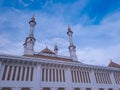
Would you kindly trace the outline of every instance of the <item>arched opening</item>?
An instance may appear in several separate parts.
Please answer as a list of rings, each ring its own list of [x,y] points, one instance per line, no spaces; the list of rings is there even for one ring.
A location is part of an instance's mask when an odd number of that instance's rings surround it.
[[[62,88],[58,88],[58,90],[65,90],[65,89],[61,87]]]
[[[80,88],[76,88],[73,90],[80,90]]]
[[[27,87],[23,87],[23,88],[20,89],[22,90],[29,90],[31,89]]]
[[[50,88],[49,87],[45,87],[45,88],[42,89],[44,90],[50,90]]]
[[[114,90],[111,88],[109,88],[109,90]]]
[[[99,88],[99,90],[105,90],[103,88]]]
[[[91,90],[91,88],[86,88],[86,90]]]
[[[4,87],[0,90],[13,90],[9,87]]]

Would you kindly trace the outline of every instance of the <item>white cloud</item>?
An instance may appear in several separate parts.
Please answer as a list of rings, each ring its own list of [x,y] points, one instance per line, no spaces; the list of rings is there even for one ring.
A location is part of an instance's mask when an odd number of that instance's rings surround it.
[[[57,44],[59,51],[58,50],[59,55],[69,56],[68,49],[68,44],[69,46],[68,42],[69,41],[67,41],[63,38],[55,38],[51,39],[47,39],[43,41],[40,42],[36,42],[35,46],[35,50],[36,52],[40,52],[42,50],[47,46],[48,46],[48,48],[52,50],[53,51],[54,51],[54,47],[56,43]]]
[[[26,2],[23,0],[19,0],[19,3],[23,5],[25,7],[29,6],[31,3],[32,2]],[[32,0],[30,0],[30,1],[31,1]]]
[[[71,27],[74,33],[73,34],[73,39],[77,48],[77,54],[79,58],[80,61],[84,63],[98,65],[108,65],[109,61],[109,59],[113,59],[113,61],[120,63],[120,55],[119,57],[120,49],[120,39],[119,41],[120,35],[119,37],[120,24],[119,13],[117,13],[111,17],[111,15],[104,18],[100,25],[94,25],[84,26],[81,24],[70,25],[73,27]],[[53,50],[54,48],[55,43],[57,43],[59,48],[59,54],[66,55],[68,56],[69,55],[68,46],[68,38],[66,34],[67,30],[67,24],[63,19],[61,16],[60,18],[53,15],[48,15],[44,13],[35,12],[35,15],[37,24],[35,28],[35,37],[37,41],[36,42],[35,47],[35,51],[39,52],[41,50],[45,48],[48,43],[48,47]],[[2,43],[0,45],[0,53],[14,54],[21,55],[23,54],[23,43],[25,39],[25,37],[27,37],[29,33],[29,25],[28,23],[31,17],[33,12],[17,12],[17,14],[15,13],[7,12],[7,13],[0,15],[1,16],[0,19],[1,19],[0,23],[2,26],[2,31],[0,26],[1,34],[0,39]],[[95,37],[100,35],[101,34],[107,35],[111,37],[111,39],[108,44],[104,46],[104,43],[108,42],[104,40],[104,38],[100,41],[98,40],[100,39],[96,38]],[[82,42],[86,42],[84,40],[84,38],[87,38],[86,45],[82,45]],[[11,25],[11,28],[5,29],[4,28],[8,26]],[[92,44],[94,44],[98,45],[97,47],[93,47],[95,46]],[[98,42],[101,42],[101,46],[99,45],[98,44]],[[7,25],[4,25],[5,22],[10,22],[5,24]],[[9,29],[11,29],[11,33],[10,31]],[[17,33],[14,32],[18,31],[17,32]],[[90,41],[93,40],[93,42]],[[3,31],[4,29],[4,33]]]
[[[9,54],[19,55],[23,55],[23,48],[20,46],[24,43],[22,42],[14,42],[10,41],[8,37],[5,37],[8,35],[1,35],[0,38],[1,42],[0,47],[0,53]]]
[[[17,11],[14,9],[12,9],[12,13],[11,11],[10,11],[0,16],[1,22],[0,22],[2,25],[4,30],[1,30],[2,35],[0,37],[2,44],[0,44],[0,52],[3,52],[9,54],[22,55],[23,49],[23,44],[25,40],[29,33],[29,23],[28,23],[31,17],[30,14],[33,15],[30,13],[24,13],[20,12],[14,13],[13,11]],[[64,37],[60,38],[59,37],[59,36],[64,34],[63,31],[65,31],[65,35],[66,35],[67,27],[66,29],[64,23],[61,22],[61,20],[54,17],[49,18],[49,16],[48,16],[43,13],[43,14],[36,12],[36,16],[35,14],[37,24],[35,28],[35,37],[37,41],[36,42],[35,46],[35,50],[39,52],[41,50],[45,48],[48,43],[49,48],[53,50],[55,43],[56,43],[61,46],[59,47],[62,48],[60,51],[61,53],[61,51],[66,44],[67,42],[65,38]],[[9,27],[7,26],[11,26],[11,28],[6,28],[4,27]],[[9,22],[5,24],[7,25],[3,25],[4,24],[5,22]],[[14,33],[17,31],[19,33]],[[18,19],[18,15],[19,13],[19,17]],[[51,38],[48,37],[51,36]],[[21,48],[21,52],[20,50]],[[54,22],[56,23],[53,23]]]
[[[79,36],[83,36],[88,38],[88,42],[91,37],[87,37],[91,34],[93,35],[91,36],[97,36],[101,34],[105,34],[104,35],[103,37],[107,35],[110,36],[110,41],[106,41],[105,38],[100,37],[102,38],[102,41],[98,41],[100,40],[96,38],[91,38],[95,40],[94,42],[89,42],[88,44],[89,45],[87,45],[82,48],[80,47],[82,46],[77,47],[80,49],[77,50],[77,54],[79,58],[79,61],[89,64],[106,65],[108,65],[110,61],[110,59],[111,59],[117,63],[120,63],[120,54],[119,56],[120,50],[120,38],[119,40],[120,36],[119,34],[120,32],[120,17],[119,19],[120,13],[118,12],[114,13],[116,14],[109,15],[104,18],[102,22],[101,20],[101,24],[97,25],[83,26],[78,24],[73,27],[74,30],[75,28],[75,35]],[[92,46],[88,46],[90,45],[89,43],[91,43],[95,44],[96,42],[100,42],[102,43],[101,45],[103,46],[98,46],[96,47]],[[104,43],[106,43],[108,44],[104,46]],[[86,31],[88,30],[92,31],[90,32]],[[82,29],[83,31],[83,32],[81,31]],[[79,32],[81,33],[78,33]]]
[[[107,48],[88,48],[90,47],[86,48],[78,49],[77,52],[78,58],[79,56],[79,61],[80,61],[87,64],[98,65],[102,65],[107,66],[109,64],[110,60],[111,59],[117,63],[120,63],[120,55],[119,57],[120,49],[120,44],[112,46],[108,46]]]

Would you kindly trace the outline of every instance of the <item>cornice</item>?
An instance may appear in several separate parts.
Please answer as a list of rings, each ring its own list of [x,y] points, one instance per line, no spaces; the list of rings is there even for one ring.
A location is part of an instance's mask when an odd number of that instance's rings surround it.
[[[0,62],[7,63],[12,63],[23,64],[36,65],[40,65],[38,64],[44,65],[45,63],[45,65],[60,66],[61,68],[61,66],[65,67],[69,67],[73,69],[79,68],[93,70],[97,71],[100,70],[101,72],[101,70],[116,71],[120,71],[120,69],[119,68],[115,68],[102,66],[91,65],[85,64],[78,62],[70,62],[66,61],[54,60],[50,60],[41,58],[37,58],[22,56],[8,55],[6,54],[0,54]]]

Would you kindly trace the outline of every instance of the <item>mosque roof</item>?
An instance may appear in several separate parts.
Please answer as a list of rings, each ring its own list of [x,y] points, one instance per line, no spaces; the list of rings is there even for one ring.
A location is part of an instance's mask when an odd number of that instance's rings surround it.
[[[52,54],[56,54],[46,46],[47,47],[40,52],[41,53],[45,53]]]
[[[120,64],[118,64],[114,62],[111,60],[108,66],[109,67],[111,67],[120,68]]]

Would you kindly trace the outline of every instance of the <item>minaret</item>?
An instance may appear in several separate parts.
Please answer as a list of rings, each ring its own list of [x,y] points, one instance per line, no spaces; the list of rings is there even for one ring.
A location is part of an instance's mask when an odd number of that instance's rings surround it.
[[[74,46],[72,38],[73,31],[72,33],[70,26],[68,24],[68,30],[67,34],[69,38],[69,45],[68,49],[69,49],[70,56],[74,61],[78,61],[78,59],[76,55],[76,46]]]
[[[58,54],[58,50],[57,43],[54,48],[54,51],[57,56]]]
[[[30,26],[30,30],[29,35],[26,39],[24,45],[23,43],[24,49],[24,55],[33,55],[34,53],[34,46],[36,39],[34,37],[34,28],[36,24],[34,16],[33,16],[29,22]]]

